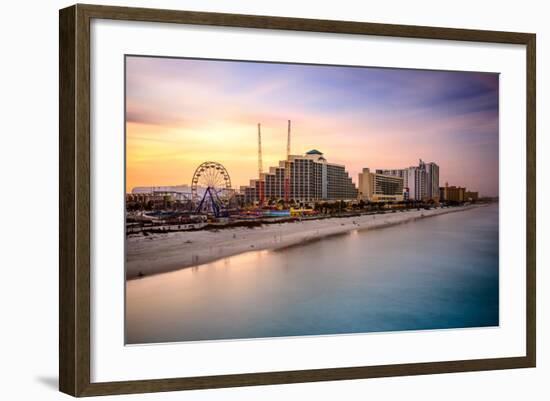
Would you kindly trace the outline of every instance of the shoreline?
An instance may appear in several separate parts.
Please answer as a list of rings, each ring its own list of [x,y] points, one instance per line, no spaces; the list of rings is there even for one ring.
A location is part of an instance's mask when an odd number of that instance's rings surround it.
[[[486,206],[485,203],[451,208],[426,210],[411,210],[403,212],[346,217],[331,218],[288,223],[273,224],[250,228],[241,227],[217,231],[208,231],[178,232],[163,234],[155,234],[144,237],[126,237],[126,279],[130,280],[209,263],[228,257],[251,251],[266,250],[277,250],[302,245],[331,236],[344,234],[356,230],[360,231],[378,229],[414,221],[419,219],[464,211]]]

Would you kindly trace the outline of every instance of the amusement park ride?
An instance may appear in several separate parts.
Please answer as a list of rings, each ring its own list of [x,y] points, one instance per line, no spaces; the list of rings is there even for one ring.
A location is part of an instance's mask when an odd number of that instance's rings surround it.
[[[206,161],[199,165],[195,171],[192,179],[191,190],[192,201],[197,205],[196,212],[201,213],[214,215],[216,217],[223,217],[228,215],[228,210],[235,197],[235,192],[231,187],[231,180],[228,172],[222,164],[212,161]],[[259,206],[262,207],[265,202],[265,192],[264,183],[262,180],[263,170],[262,159],[261,126],[262,125],[258,124],[258,164]],[[284,189],[284,198],[285,202],[289,202],[290,186],[290,151],[291,129],[291,121],[288,119],[287,145],[285,166]],[[199,189],[204,190],[203,194],[199,194]]]
[[[208,161],[202,163],[195,171],[192,180],[191,190],[193,202],[198,205],[196,211],[198,213],[212,214],[216,217],[227,216],[227,211],[231,201],[234,196],[234,191],[231,187],[231,182],[229,174],[223,165],[217,162]],[[201,197],[198,190],[200,188],[205,188],[204,192]]]

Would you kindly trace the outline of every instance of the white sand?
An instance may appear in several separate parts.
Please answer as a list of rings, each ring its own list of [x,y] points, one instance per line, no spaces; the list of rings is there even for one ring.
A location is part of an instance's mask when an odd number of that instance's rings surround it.
[[[157,234],[146,236],[132,236],[127,239],[127,258],[126,269],[127,279],[136,278],[140,274],[149,275],[207,263],[226,257],[253,250],[276,249],[307,242],[327,236],[348,232],[353,230],[374,229],[407,222],[421,218],[467,210],[480,205],[426,210],[413,210],[401,212],[340,218],[332,218],[289,223],[271,224],[253,228],[241,227],[221,230],[217,232],[204,230],[200,231]]]

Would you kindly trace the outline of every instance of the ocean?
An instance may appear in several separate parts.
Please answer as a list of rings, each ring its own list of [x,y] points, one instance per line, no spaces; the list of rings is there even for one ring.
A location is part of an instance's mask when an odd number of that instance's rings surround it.
[[[275,251],[253,251],[198,266],[128,281],[126,287],[126,344],[316,335],[499,326],[499,256],[498,203],[488,206],[423,219],[381,229],[357,231]]]

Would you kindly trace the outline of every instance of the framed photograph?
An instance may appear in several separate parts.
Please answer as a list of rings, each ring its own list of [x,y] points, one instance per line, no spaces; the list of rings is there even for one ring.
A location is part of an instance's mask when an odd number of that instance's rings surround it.
[[[535,34],[86,5],[75,5],[60,12],[60,390],[74,396],[117,394],[534,367],[536,359],[535,276]]]

